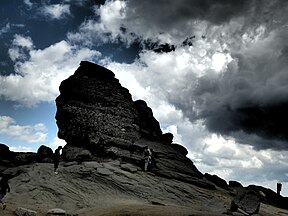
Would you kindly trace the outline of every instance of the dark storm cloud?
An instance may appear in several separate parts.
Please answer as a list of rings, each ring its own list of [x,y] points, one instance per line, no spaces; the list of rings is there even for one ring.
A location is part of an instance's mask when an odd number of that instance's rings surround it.
[[[287,22],[288,2],[279,0],[269,1],[245,0],[241,1],[219,0],[181,0],[151,1],[132,0],[130,1],[108,1],[96,10],[96,16],[103,16],[98,20],[87,20],[80,28],[81,34],[73,35],[74,38],[90,38],[102,39],[104,43],[119,41],[129,44],[136,40],[150,41],[164,45],[157,50],[162,56],[170,52],[170,57],[176,54],[187,37],[196,36],[188,45],[194,46],[194,42],[201,40],[204,44],[199,52],[205,50],[203,55],[195,59],[199,62],[203,61],[206,57],[211,59],[218,50],[223,53],[229,53],[234,60],[228,65],[226,72],[216,75],[207,69],[204,76],[188,73],[184,79],[172,86],[168,94],[169,101],[178,108],[192,121],[202,119],[210,131],[220,133],[224,135],[233,135],[237,140],[237,134],[242,131],[251,139],[240,137],[243,143],[253,145],[258,149],[269,147],[279,149],[288,148],[285,142],[288,138],[286,134],[287,128],[283,122],[287,121],[285,110],[288,98],[287,47],[285,47],[287,35]],[[159,77],[158,81],[165,82],[165,78]],[[260,144],[262,140],[271,140]],[[173,44],[176,49],[170,49]],[[175,68],[175,78],[178,73]],[[214,40],[220,45],[217,47]],[[155,77],[154,82],[157,82],[157,77]],[[260,137],[256,140],[253,136]]]
[[[151,21],[151,24],[156,23],[162,23],[162,25],[167,27],[188,19],[196,19],[207,20],[215,24],[220,24],[229,21],[233,17],[241,16],[244,13],[251,9],[251,5],[253,5],[255,1],[245,0],[240,1],[220,0],[195,0],[191,1],[187,0],[172,1],[174,0],[158,1],[149,0],[147,1],[139,1],[128,1],[129,12],[137,14],[140,16],[144,16],[147,21]]]
[[[170,101],[178,107],[193,121],[199,119],[203,119],[208,129],[212,132],[232,136],[237,139],[238,142],[252,145],[258,149],[288,149],[288,76],[288,55],[286,41],[288,34],[287,30],[276,30],[269,33],[269,36],[259,40],[249,47],[245,47],[240,51],[234,51],[232,56],[234,59],[228,66],[225,72],[219,76],[208,74],[197,79],[196,86],[195,84],[188,86],[192,79],[187,78],[186,89],[190,89],[185,94],[180,97],[171,97]],[[188,103],[183,100],[190,100],[194,103]]]
[[[225,24],[229,30],[223,28],[223,32],[231,36],[220,38],[214,32],[210,30],[209,40],[221,40],[231,46],[229,51],[234,60],[228,67],[227,71],[221,76],[216,77],[209,74],[198,79],[190,75],[186,78],[186,83],[182,85],[185,89],[179,95],[169,94],[169,101],[180,109],[193,121],[203,119],[208,129],[212,132],[233,136],[241,143],[253,145],[256,149],[265,149],[269,148],[280,149],[288,149],[288,74],[288,49],[286,44],[287,32],[287,20],[288,2],[284,1],[204,1],[174,1],[166,2],[160,1],[154,2],[152,9],[149,1],[131,1],[127,4],[131,14],[143,16],[146,24],[150,24],[152,29],[156,26],[164,32],[172,28],[176,31],[181,29],[187,35],[187,23],[192,20],[207,20],[211,26]],[[232,23],[229,27],[229,22],[234,19],[234,25],[240,25],[235,29]],[[249,42],[251,47],[245,47]],[[248,40],[244,41],[246,35]]]
[[[148,37],[159,36],[158,34],[167,33],[178,39],[183,40],[189,36],[193,35],[196,30],[195,28],[195,24],[200,21],[207,21],[209,27],[224,25],[236,19],[241,19],[242,27],[239,31],[249,28],[253,25],[260,25],[264,23],[265,25],[274,26],[283,20],[279,20],[279,15],[282,15],[281,19],[285,19],[286,10],[288,2],[278,0],[274,1],[238,0],[234,1],[226,0],[183,0],[175,1],[171,0],[161,1],[155,1],[149,0],[145,1],[137,0],[127,1],[126,14],[125,21],[126,19],[127,34],[132,32],[145,39]],[[206,30],[203,27],[203,32]]]

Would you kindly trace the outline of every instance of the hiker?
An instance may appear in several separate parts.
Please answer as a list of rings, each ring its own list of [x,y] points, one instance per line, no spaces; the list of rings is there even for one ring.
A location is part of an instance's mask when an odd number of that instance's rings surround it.
[[[10,188],[8,182],[8,178],[4,175],[0,181],[0,203],[2,204],[3,208],[4,211],[6,207],[6,203],[3,200],[4,196],[6,195],[7,191],[10,192]]]
[[[152,154],[150,149],[149,149],[147,145],[144,149],[144,171],[147,171],[148,167],[151,163],[152,157],[151,159]]]
[[[60,151],[62,148],[62,146],[58,146],[58,147],[55,151],[53,156],[54,168],[54,173],[57,174],[58,174],[57,170],[59,165],[60,157],[61,157],[60,155]]]

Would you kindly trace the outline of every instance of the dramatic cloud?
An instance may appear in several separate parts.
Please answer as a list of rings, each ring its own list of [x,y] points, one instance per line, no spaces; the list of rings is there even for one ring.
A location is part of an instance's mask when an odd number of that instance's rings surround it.
[[[38,143],[45,142],[47,137],[46,129],[45,125],[41,123],[33,125],[33,126],[28,125],[20,126],[22,125],[17,125],[14,119],[8,116],[0,116],[0,134],[10,136],[15,138],[13,139],[17,139],[29,143]]]
[[[184,116],[192,122],[203,120],[204,125],[212,132],[234,137],[240,143],[252,145],[258,149],[272,148],[277,149],[287,149],[287,118],[285,114],[288,104],[287,47],[286,43],[287,33],[287,19],[284,15],[287,9],[287,4],[280,1],[266,2],[261,4],[257,1],[244,1],[240,3],[228,1],[194,1],[193,4],[183,1],[178,2],[172,1],[166,4],[159,2],[153,3],[153,8],[145,1],[115,1],[107,1],[107,3],[95,9],[95,13],[101,17],[97,20],[90,20],[84,23],[80,29],[81,35],[84,39],[89,32],[98,35],[105,42],[119,40],[131,44],[133,40],[157,41],[168,42],[176,45],[176,49],[166,52],[155,52],[148,50],[143,50],[133,69],[136,73],[126,71],[126,75],[133,74],[141,89],[149,90],[149,94],[163,94],[163,100],[168,100],[170,104],[182,111]],[[181,43],[190,35],[197,35],[191,38],[191,45]]]
[[[8,76],[0,76],[0,87],[1,91],[0,96],[4,97],[5,99],[21,103],[27,106],[33,106],[42,101],[54,101],[59,92],[60,82],[72,74],[82,60],[97,59],[100,55],[100,53],[94,50],[72,46],[64,40],[50,46],[42,50],[35,49],[31,38],[18,35],[16,35],[11,47],[9,50],[10,59],[16,63],[14,67],[16,74],[11,74]]]

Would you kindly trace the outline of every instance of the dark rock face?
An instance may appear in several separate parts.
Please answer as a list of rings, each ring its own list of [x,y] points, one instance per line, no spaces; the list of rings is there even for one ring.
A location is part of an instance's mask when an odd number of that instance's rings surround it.
[[[231,210],[233,211],[237,211],[238,208],[242,209],[244,211],[249,215],[255,214],[259,213],[260,205],[260,200],[257,194],[257,193],[252,190],[248,190],[241,194],[240,194],[233,198],[232,202],[231,203]]]
[[[230,182],[229,180],[229,187],[242,187],[244,186],[240,183],[236,181],[231,180]]]
[[[89,62],[81,62],[80,66],[72,76],[62,82],[60,86],[60,95],[56,100],[57,110],[56,119],[59,130],[58,134],[59,138],[64,139],[69,144],[77,146],[90,145],[97,145],[108,143],[127,143],[140,138],[138,114],[135,106],[130,95],[129,91],[121,86],[118,80],[114,77],[114,73],[107,69]]]
[[[171,144],[173,141],[174,135],[171,133],[166,133],[164,134],[163,134],[161,138],[162,142],[169,144]]]
[[[15,154],[9,150],[9,147],[3,144],[0,144],[0,159],[1,159],[0,161],[5,161],[5,160],[9,161],[13,161],[15,158]]]
[[[225,180],[221,178],[216,175],[211,175],[207,173],[205,173],[204,175],[204,179],[205,178],[210,181],[214,183],[215,185],[224,189],[228,189],[228,185],[226,181]]]
[[[146,105],[148,104],[144,101],[142,100],[138,100],[134,102],[135,105],[139,115],[139,128],[142,136],[149,139],[149,138],[153,140],[158,140],[160,139],[162,135],[162,131],[161,131],[159,122],[153,117],[153,113],[151,108]]]
[[[179,144],[173,143],[171,145],[176,151],[185,156],[188,154],[188,150],[183,146]]]
[[[10,151],[9,147],[3,144],[0,144],[0,177],[2,174],[8,168],[9,168],[21,165],[29,164],[36,161],[37,157],[35,153],[31,153],[17,152]]]
[[[53,150],[51,148],[44,145],[42,145],[38,148],[37,153],[37,161],[40,162],[52,162],[53,156]]]
[[[14,163],[15,159],[15,155],[16,157],[15,153],[11,152],[9,149],[9,147],[4,144],[0,144],[0,176],[1,174],[6,168],[11,166]]]
[[[131,95],[127,89],[121,86],[118,80],[114,77],[114,73],[107,69],[89,62],[81,62],[80,66],[72,76],[62,82],[59,89],[60,93],[56,100],[57,109],[56,120],[59,129],[58,134],[59,138],[63,139],[68,143],[63,150],[63,159],[68,161],[87,160],[98,160],[99,157],[112,159],[121,158],[122,161],[130,162],[138,167],[142,167],[143,163],[143,150],[146,145],[155,152],[157,163],[157,167],[152,171],[162,176],[177,179],[181,179],[193,177],[202,178],[202,173],[199,172],[191,160],[186,157],[188,151],[183,147],[176,144],[172,144],[173,134],[162,135],[159,122],[154,117],[151,108],[147,106],[146,102],[142,100],[133,101]]]
[[[247,188],[247,190],[251,190],[256,191],[261,202],[264,203],[281,208],[286,209],[288,209],[287,200],[288,202],[288,197],[283,197],[272,190],[270,189],[259,186],[253,185],[249,185]]]

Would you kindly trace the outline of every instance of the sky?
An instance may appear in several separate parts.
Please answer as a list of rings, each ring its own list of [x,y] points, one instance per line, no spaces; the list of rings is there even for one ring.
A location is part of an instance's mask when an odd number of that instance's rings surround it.
[[[162,0],[156,1],[146,0],[0,0],[0,142],[8,145],[12,151],[37,151],[40,145],[45,145],[54,149],[59,145],[66,145],[64,141],[57,138],[58,129],[55,122],[55,99],[59,94],[59,83],[74,73],[82,60],[88,60],[106,67],[113,71],[120,82],[131,93],[133,100],[142,99],[152,108],[155,117],[159,122],[163,132],[170,132],[174,134],[174,142],[184,145],[189,151],[188,156],[202,173],[216,174],[227,181],[234,180],[241,182],[244,186],[255,184],[270,188],[275,191],[277,182],[281,182],[283,186],[281,194],[288,196],[288,88],[288,1],[276,0],[243,0],[239,1],[221,0]]]

